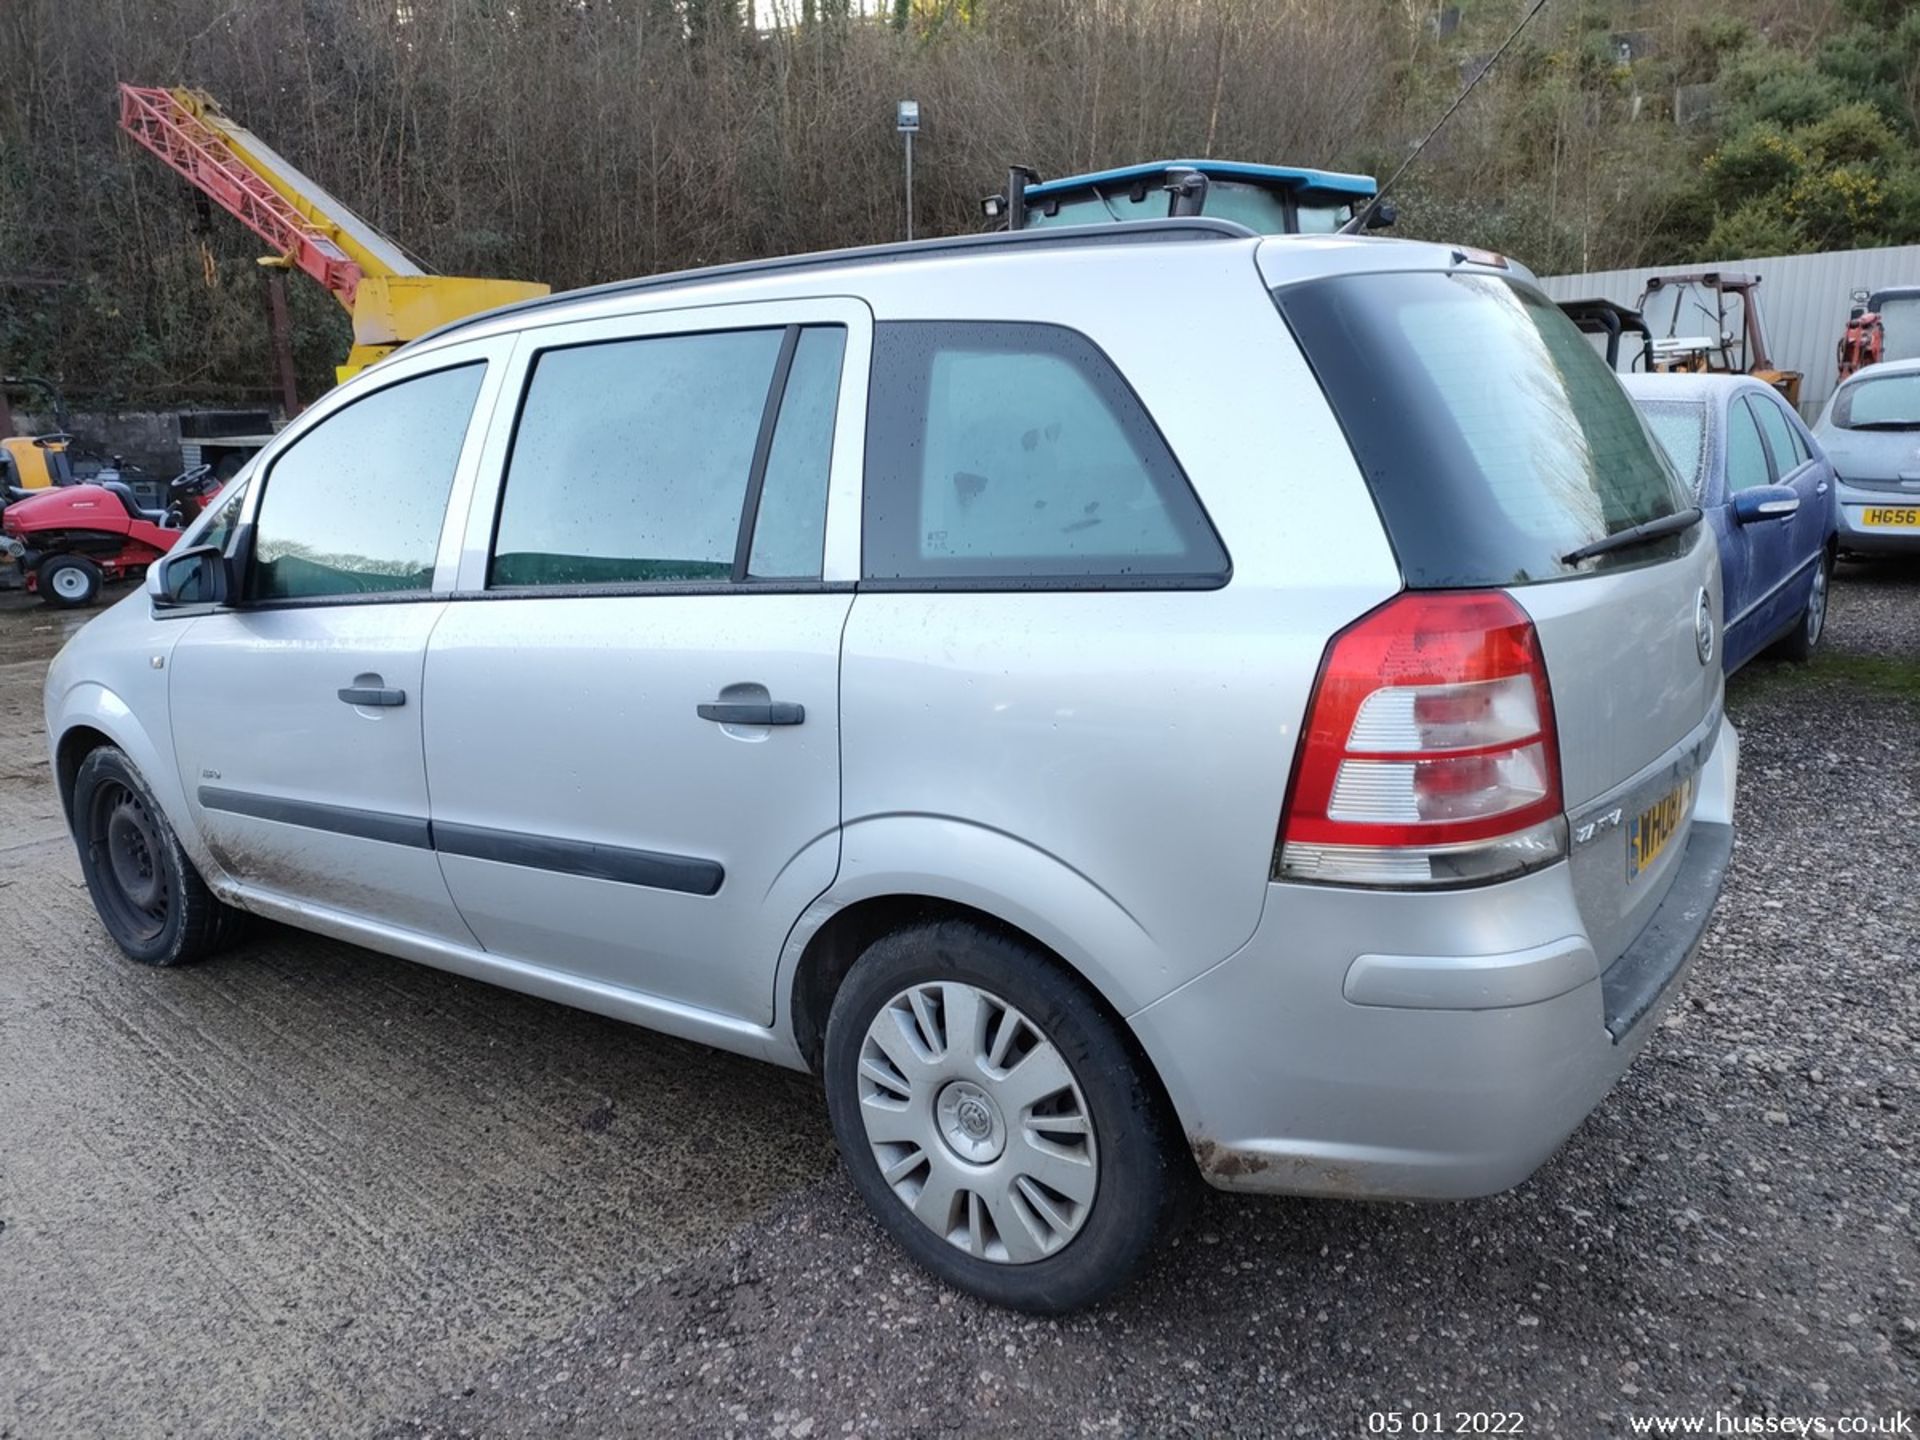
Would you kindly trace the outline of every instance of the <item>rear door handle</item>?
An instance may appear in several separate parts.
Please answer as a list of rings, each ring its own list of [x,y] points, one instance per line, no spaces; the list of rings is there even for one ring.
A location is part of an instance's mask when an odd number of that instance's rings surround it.
[[[1829,486],[1827,481],[1821,480],[1816,487],[1816,495],[1823,495],[1828,492]]]
[[[337,693],[340,700],[353,706],[394,707],[404,705],[406,697],[404,689],[368,686],[350,686],[339,689]]]
[[[722,724],[772,726],[798,725],[804,722],[805,712],[801,703],[769,701],[765,702],[711,702],[697,704],[699,718]]]

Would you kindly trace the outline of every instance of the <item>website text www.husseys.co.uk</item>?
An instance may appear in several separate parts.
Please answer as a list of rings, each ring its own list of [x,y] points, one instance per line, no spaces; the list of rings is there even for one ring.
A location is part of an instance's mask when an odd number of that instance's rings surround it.
[[[1687,1416],[1629,1416],[1629,1434],[1656,1436],[1784,1436],[1818,1440],[1822,1437],[1920,1436],[1914,1413],[1898,1411],[1879,1416],[1753,1416],[1718,1412]]]

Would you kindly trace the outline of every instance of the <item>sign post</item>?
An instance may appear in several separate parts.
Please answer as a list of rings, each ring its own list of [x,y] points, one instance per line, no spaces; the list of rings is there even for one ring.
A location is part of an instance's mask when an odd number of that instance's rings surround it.
[[[920,106],[916,100],[903,100],[898,103],[896,115],[896,128],[904,141],[906,238],[910,242],[914,236],[913,178],[913,155],[914,137],[920,127]]]

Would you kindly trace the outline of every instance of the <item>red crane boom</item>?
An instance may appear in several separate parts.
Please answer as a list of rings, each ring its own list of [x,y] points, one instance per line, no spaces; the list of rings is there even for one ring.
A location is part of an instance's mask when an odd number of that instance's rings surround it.
[[[362,267],[231,149],[222,134],[207,123],[171,89],[137,87],[122,83],[120,124],[123,129],[268,243],[274,252],[320,283],[351,311],[363,273]]]

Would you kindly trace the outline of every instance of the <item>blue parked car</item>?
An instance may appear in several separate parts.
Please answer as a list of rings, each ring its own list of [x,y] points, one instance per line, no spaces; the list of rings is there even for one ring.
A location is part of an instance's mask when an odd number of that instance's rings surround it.
[[[1777,641],[1788,659],[1810,660],[1824,631],[1837,538],[1835,472],[1818,442],[1777,390],[1741,375],[1622,375],[1622,382],[1715,530],[1722,564],[1725,600],[1723,663],[1729,674]]]

